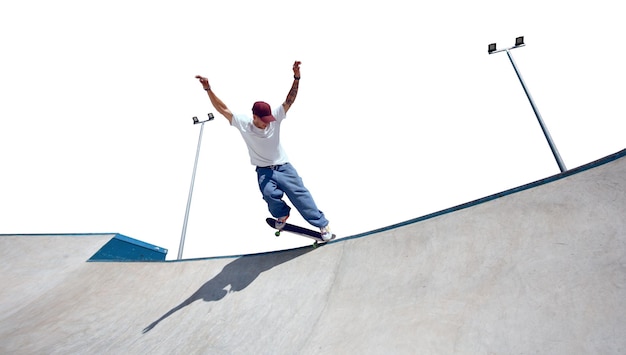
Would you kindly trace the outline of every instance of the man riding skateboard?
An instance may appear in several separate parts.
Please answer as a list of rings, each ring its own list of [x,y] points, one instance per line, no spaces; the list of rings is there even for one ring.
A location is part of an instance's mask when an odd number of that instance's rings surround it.
[[[213,92],[207,78],[197,75],[196,77],[206,91],[214,108],[228,120],[231,125],[239,130],[247,146],[252,165],[256,166],[259,187],[271,213],[277,220],[275,227],[279,230],[283,228],[290,213],[290,208],[282,199],[285,193],[305,220],[312,225],[320,229],[320,237],[325,241],[330,240],[333,236],[330,230],[328,221],[322,212],[317,207],[309,191],[304,187],[303,182],[296,170],[289,162],[288,158],[280,142],[280,126],[297,95],[300,77],[300,61],[295,61],[293,65],[294,80],[286,99],[282,104],[272,109],[268,103],[261,101],[254,102],[252,109],[252,116],[245,114],[233,113]]]

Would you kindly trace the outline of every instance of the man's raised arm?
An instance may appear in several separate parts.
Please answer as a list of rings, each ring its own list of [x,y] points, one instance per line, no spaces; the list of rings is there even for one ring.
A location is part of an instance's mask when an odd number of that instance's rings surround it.
[[[197,75],[196,77],[202,85],[203,89],[208,92],[207,93],[212,104],[217,111],[225,117],[226,117],[228,121],[232,124],[232,120],[233,114],[223,102],[215,95],[211,89],[210,85],[207,78]]]
[[[298,92],[300,76],[300,67],[301,61],[295,61],[293,65],[294,79],[292,86],[284,103],[283,102],[283,106],[285,113],[286,113],[294,102]]]

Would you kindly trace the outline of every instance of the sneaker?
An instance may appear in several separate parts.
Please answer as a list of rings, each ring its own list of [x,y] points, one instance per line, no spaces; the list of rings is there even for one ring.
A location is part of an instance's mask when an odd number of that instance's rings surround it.
[[[289,215],[282,217],[276,219],[275,226],[276,229],[281,230],[283,229],[286,224],[286,221],[289,217]]]
[[[326,241],[324,242],[331,240],[335,238],[335,236],[331,231],[329,225],[328,225],[325,227],[320,228],[320,232],[322,240]]]

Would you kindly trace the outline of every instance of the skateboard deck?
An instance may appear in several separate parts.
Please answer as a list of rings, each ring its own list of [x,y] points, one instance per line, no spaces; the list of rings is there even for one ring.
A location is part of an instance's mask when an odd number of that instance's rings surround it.
[[[280,236],[281,231],[289,232],[295,234],[309,238],[315,240],[314,247],[318,245],[327,243],[329,241],[325,241],[320,237],[320,232],[287,223],[281,230],[276,230],[275,236]],[[266,218],[266,221],[269,226],[275,229],[276,219],[272,218]],[[330,240],[334,240],[335,236],[334,233]]]

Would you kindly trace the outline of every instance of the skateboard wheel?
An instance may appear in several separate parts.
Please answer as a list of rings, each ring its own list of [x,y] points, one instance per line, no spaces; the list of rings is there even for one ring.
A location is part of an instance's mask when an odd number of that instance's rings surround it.
[[[319,244],[316,240],[313,245],[313,248],[317,248]]]
[[[275,234],[276,237],[279,237],[280,235],[280,231],[276,231]]]

